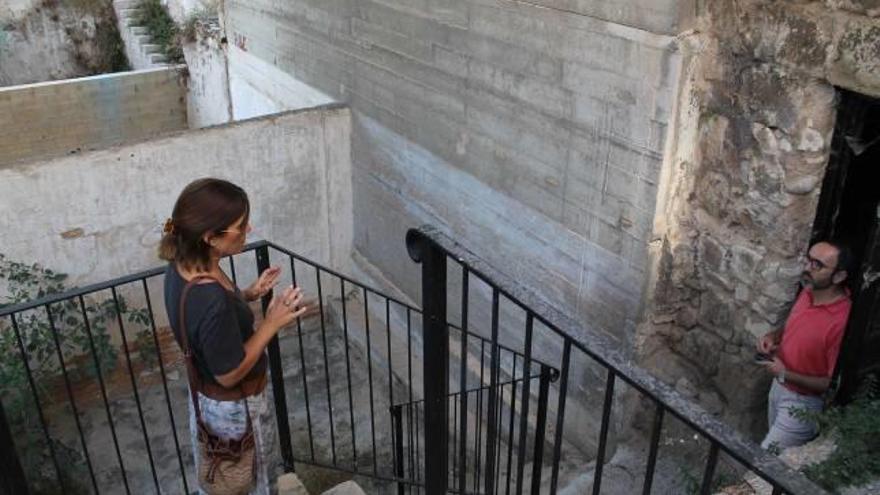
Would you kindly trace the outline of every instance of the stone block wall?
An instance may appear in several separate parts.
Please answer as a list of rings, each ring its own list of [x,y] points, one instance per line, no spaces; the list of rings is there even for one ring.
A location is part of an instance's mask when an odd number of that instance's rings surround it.
[[[350,103],[354,111],[355,246],[394,283],[416,298],[419,290],[416,266],[409,262],[402,243],[406,229],[429,221],[588,325],[605,331],[624,342],[631,340],[641,299],[658,177],[663,161],[668,124],[681,62],[672,33],[678,32],[689,11],[681,2],[609,2],[457,0],[432,1],[302,0],[287,3],[231,0],[225,6],[228,41],[339,100]]]
[[[752,362],[755,338],[784,324],[802,268],[797,258],[807,249],[829,155],[836,114],[836,86],[875,96],[880,95],[880,29],[876,18],[865,14],[870,2],[861,2],[861,11],[850,1],[846,10],[838,7],[841,2],[769,2],[757,0],[728,0],[709,3],[701,16],[699,34],[687,38],[690,56],[683,85],[683,101],[673,166],[662,186],[666,192],[658,204],[658,243],[653,251],[658,261],[645,318],[639,329],[640,362],[713,411],[758,437],[766,431],[765,400],[770,377]]]
[[[152,70],[111,74],[70,80],[0,88],[0,169],[18,161],[83,152],[186,128],[187,121],[184,80],[180,68],[163,68]]]

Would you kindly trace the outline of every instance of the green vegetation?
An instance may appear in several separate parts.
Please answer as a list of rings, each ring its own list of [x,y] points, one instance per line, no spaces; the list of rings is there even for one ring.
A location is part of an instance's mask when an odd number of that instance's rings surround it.
[[[81,383],[94,383],[99,372],[106,382],[117,366],[119,351],[110,338],[109,325],[123,317],[128,323],[126,333],[138,336],[134,339],[138,344],[145,341],[144,332],[153,337],[148,327],[149,317],[146,309],[128,308],[125,298],[107,293],[99,300],[95,294],[87,298],[66,299],[40,308],[16,313],[14,320],[9,317],[0,320],[0,396],[22,465],[29,479],[33,493],[60,493],[53,458],[57,459],[67,493],[87,493],[89,476],[79,442],[66,445],[57,438],[59,423],[69,423],[72,415],[69,405],[68,387]],[[0,286],[5,286],[7,296],[0,303],[0,308],[64,292],[67,275],[37,265],[12,261],[0,253]],[[146,349],[138,349],[142,362],[150,364],[144,356]],[[49,437],[44,431],[42,421],[46,421]]]
[[[134,19],[137,24],[146,28],[153,42],[159,45],[171,63],[180,63],[184,62],[182,47],[182,36],[179,28],[159,0],[143,0],[138,7],[138,12]]]
[[[865,383],[853,402],[843,407],[835,407],[818,414],[811,414],[805,411],[799,411],[800,415],[816,420],[824,432],[832,434],[837,448],[825,461],[807,466],[803,471],[811,479],[823,487],[834,492],[846,486],[859,486],[880,478],[880,382],[873,377]]]

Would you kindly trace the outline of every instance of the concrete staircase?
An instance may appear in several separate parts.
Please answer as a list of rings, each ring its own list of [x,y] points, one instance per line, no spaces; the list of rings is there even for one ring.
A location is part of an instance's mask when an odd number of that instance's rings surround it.
[[[133,70],[140,70],[168,66],[169,62],[160,45],[153,43],[146,27],[136,25],[135,20],[140,0],[114,0],[113,5],[117,18],[119,31],[125,47],[126,54]]]

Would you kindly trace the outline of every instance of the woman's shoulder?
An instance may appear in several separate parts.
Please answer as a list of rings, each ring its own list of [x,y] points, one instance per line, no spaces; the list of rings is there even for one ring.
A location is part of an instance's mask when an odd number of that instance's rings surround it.
[[[187,300],[195,300],[197,304],[203,304],[215,301],[219,303],[225,302],[227,298],[226,289],[217,281],[207,276],[196,281],[187,295]],[[165,279],[166,289],[170,289],[171,293],[181,294],[189,282],[179,271],[173,263],[169,263],[165,272]]]

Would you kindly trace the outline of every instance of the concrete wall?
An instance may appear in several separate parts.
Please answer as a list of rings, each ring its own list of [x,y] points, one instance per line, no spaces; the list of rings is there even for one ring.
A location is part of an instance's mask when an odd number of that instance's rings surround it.
[[[229,67],[229,86],[234,121],[290,110],[324,105],[334,102],[333,98],[299,81],[277,67],[235,46],[229,46],[227,52]]]
[[[0,88],[0,168],[20,160],[74,153],[186,128],[185,88],[179,68],[164,68],[155,70],[111,74],[70,80]]]
[[[187,87],[187,104],[188,126],[193,129],[232,122],[232,105],[229,89],[228,59],[224,45],[220,41],[221,36],[211,34],[214,30],[205,25],[197,41],[184,45],[183,52],[189,72]]]
[[[430,220],[568,312],[626,342],[633,334],[641,297],[659,172],[662,166],[667,124],[674,99],[680,60],[672,36],[684,14],[649,1],[629,2],[621,10],[612,2],[581,2],[445,1],[441,2],[302,0],[286,3],[232,0],[226,3],[227,35],[231,43],[340,100],[349,101],[355,111],[354,142],[356,247],[394,282],[411,294],[418,294],[414,265],[407,262],[402,240],[407,228]]]
[[[287,111],[324,105],[334,101],[331,97],[292,77],[287,73],[251,54],[223,41],[223,31],[214,20],[196,23],[196,41],[184,45],[184,54],[189,68],[188,95],[188,111],[190,128],[197,128]]]
[[[252,204],[253,238],[268,238],[328,265],[345,267],[350,255],[351,227],[350,111],[343,107],[329,107],[176,134],[140,143],[44,161],[36,161],[0,169],[0,225],[11,226],[3,236],[2,251],[11,259],[29,263],[36,262],[71,275],[70,283],[80,285],[119,276],[158,265],[156,250],[162,227],[181,189],[193,179],[206,176],[226,178],[243,186],[249,193]]]

